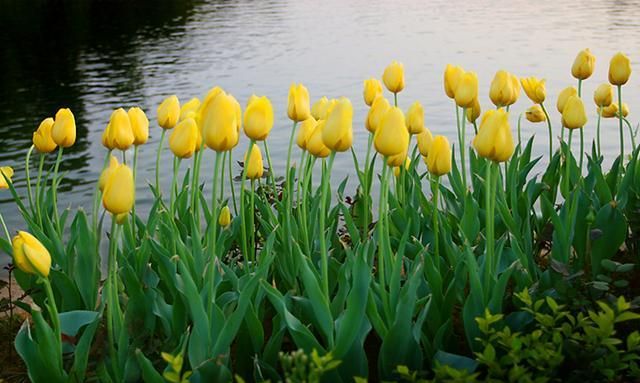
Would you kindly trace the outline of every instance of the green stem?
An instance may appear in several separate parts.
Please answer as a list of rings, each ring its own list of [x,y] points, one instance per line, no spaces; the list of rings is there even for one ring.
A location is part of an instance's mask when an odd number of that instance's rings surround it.
[[[582,79],[578,79],[578,97],[581,98],[581,93],[582,83]]]
[[[601,144],[600,133],[600,129],[602,114],[602,107],[601,105],[598,109],[597,129],[596,138],[596,147],[598,158],[602,157],[601,156]]]
[[[2,213],[0,213],[0,222],[1,224],[8,241],[10,244],[12,241],[12,239],[9,232],[4,219]]]
[[[32,213],[35,213],[34,209],[34,205],[33,201],[31,184],[30,171],[30,161],[31,155],[35,147],[36,146],[32,145],[31,146],[27,153],[25,161],[25,171],[27,187],[29,204]]]
[[[518,139],[518,147],[519,145],[521,149],[521,120],[523,113],[520,113],[518,119],[517,127]]]
[[[485,211],[486,241],[485,245],[486,249],[485,267],[484,274],[484,285],[489,291],[489,288],[492,284],[491,280],[493,275],[494,251],[494,230],[492,218],[493,217],[492,190],[493,186],[492,173],[492,162],[486,162],[485,189]]]
[[[549,137],[549,161],[550,163],[553,157],[553,145],[552,128],[551,121],[546,109],[543,103],[539,103],[545,115],[545,118],[547,122]]]
[[[138,145],[134,146],[133,163],[133,171],[134,193],[136,189],[137,169]],[[134,240],[134,244],[137,243],[136,236],[136,232],[137,220],[135,204],[135,198],[132,207],[132,236]]]
[[[94,193],[93,208],[92,212],[93,226],[95,232],[97,233],[98,229],[98,223],[99,205],[102,192],[100,191],[98,182],[96,182]],[[103,166],[100,175],[105,170],[109,163],[111,154],[111,149],[106,154],[103,162]]]
[[[584,128],[580,128],[580,156],[579,163],[580,177],[582,174],[583,161],[584,153]]]
[[[329,192],[328,188],[330,180],[330,175],[336,153],[332,151],[329,157],[328,165],[325,168],[325,161],[323,158],[323,165],[321,187],[322,187],[321,202],[321,207],[319,216],[320,232],[321,267],[322,271],[323,291],[325,296],[328,301],[330,300],[329,294],[328,271],[328,254],[326,241],[325,224],[327,204],[327,199]]]
[[[255,207],[254,199],[255,193],[255,180],[251,178],[250,186],[251,184],[250,205],[250,209],[249,211],[251,235],[250,236],[250,252],[252,260],[254,267],[258,266],[257,265],[256,241],[255,236],[255,215],[254,211]]]
[[[199,180],[200,164],[201,158],[203,154],[204,144],[203,140],[199,151],[195,153],[193,163],[193,170],[191,184],[191,207],[193,216],[195,221],[198,228],[200,228],[200,221],[199,198]]]
[[[624,149],[623,126],[623,117],[622,112],[623,108],[622,97],[622,89],[621,84],[617,86],[618,93],[618,97],[619,109],[618,107],[619,115],[619,129],[620,151],[620,165],[622,166],[624,162]]]
[[[208,223],[211,228],[211,240],[210,244],[211,250],[211,258],[212,262],[217,256],[216,252],[216,248],[217,234],[219,214],[218,209],[217,189],[218,183],[218,177],[220,169],[221,162],[220,160],[221,156],[221,152],[216,151],[214,166],[212,186],[211,209],[211,221]]]
[[[636,149],[635,134],[634,136],[633,128],[631,124],[627,119],[623,117],[623,119],[625,123],[629,129],[631,142],[632,142],[632,151],[635,151]]]
[[[398,104],[397,93],[394,93],[394,105],[396,108]]]
[[[235,193],[235,189],[232,170],[233,154],[232,150],[229,151],[228,162],[229,184],[230,186],[233,204],[234,210],[234,214],[237,215],[238,209],[237,210],[237,205]]]
[[[250,258],[249,257],[247,239],[246,217],[244,205],[245,205],[245,200],[244,196],[245,192],[244,186],[247,175],[247,170],[251,157],[252,148],[255,144],[255,140],[251,139],[249,145],[244,163],[241,182],[240,201],[241,232],[242,247],[242,251],[246,264],[248,270]]]
[[[173,219],[175,212],[175,203],[176,197],[175,195],[177,194],[176,185],[177,180],[179,163],[180,163],[179,158],[174,156],[173,163],[173,173],[171,186],[170,191],[170,212],[172,219]]]
[[[63,366],[62,365],[63,361],[62,356],[62,347],[61,326],[59,316],[55,299],[52,289],[50,281],[44,277],[40,277],[41,280],[44,286],[48,302],[47,303],[56,339],[55,338],[57,348],[56,352],[59,357],[59,367],[62,371]]]
[[[570,173],[571,153],[572,137],[573,129],[569,129],[569,135],[565,158],[565,190],[567,194],[566,194],[565,198],[567,199],[569,198],[570,180]]]
[[[38,170],[38,174],[36,184],[36,210],[38,217],[38,221],[41,228],[43,224],[42,220],[41,205],[41,180],[43,171],[45,156],[42,152],[40,158]]]
[[[466,117],[465,119],[466,113],[466,108],[463,107],[461,116],[462,116],[460,123],[461,137],[460,149],[462,174],[464,189],[466,193],[467,187],[466,164]]]
[[[58,153],[55,164],[54,169],[54,175],[52,183],[53,188],[52,190],[53,194],[54,214],[54,219],[56,223],[57,230],[60,236],[62,236],[62,231],[60,225],[57,203],[57,188],[59,184],[58,177],[59,167],[62,157],[63,151],[63,147],[59,147]]]
[[[291,154],[295,132],[297,124],[297,121],[294,121],[293,124],[290,135],[287,155],[286,168],[285,170],[287,174],[290,170],[290,162]],[[287,177],[287,181],[289,179],[288,175]],[[272,169],[269,170],[272,171]]]
[[[385,198],[386,194],[386,188],[388,188],[387,177],[388,179],[388,174],[387,158],[384,156],[382,163],[382,172],[380,184],[379,207],[379,214],[377,226],[378,240],[378,272],[380,287],[383,292],[386,284],[385,267],[385,253],[386,249],[384,245],[384,238],[385,232],[384,227],[386,219],[386,202]]]
[[[224,152],[223,157],[221,169],[222,173],[220,177],[220,195],[219,200],[222,201],[224,200],[224,193],[225,173],[225,166],[227,159],[227,153],[229,152]],[[229,153],[231,152],[230,150]]]
[[[117,289],[116,285],[117,264],[116,259],[117,223],[116,216],[112,217],[111,235],[108,259],[108,272],[106,284],[107,306],[107,329],[111,362],[116,375],[118,375],[117,368],[117,359],[115,346],[116,342],[116,330],[115,319],[116,311]]]
[[[439,236],[438,207],[439,198],[440,176],[434,176],[435,182],[433,189],[433,218],[432,216],[433,221],[434,239],[434,254],[436,257],[439,256]]]
[[[474,132],[477,136],[478,132],[477,123],[475,120],[473,122]]]
[[[160,190],[160,183],[159,178],[160,166],[159,168],[160,162],[161,154],[163,147],[163,143],[166,133],[166,129],[162,129],[161,137],[159,143],[159,145],[156,158],[155,179],[155,183],[156,191],[159,197],[161,195]]]
[[[272,162],[268,145],[266,139],[263,142],[264,147],[269,169],[268,176],[269,174],[269,181],[271,185],[273,193],[276,193],[275,174]]]

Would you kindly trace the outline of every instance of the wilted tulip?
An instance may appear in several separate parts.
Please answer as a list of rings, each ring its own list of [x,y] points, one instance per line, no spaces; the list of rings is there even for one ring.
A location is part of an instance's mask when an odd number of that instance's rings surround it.
[[[616,85],[618,86],[626,84],[631,74],[631,67],[629,58],[625,55],[620,52],[613,56],[610,62],[609,70],[608,75],[609,81],[612,85]]]
[[[13,262],[17,268],[26,273],[40,276],[45,278],[49,276],[51,265],[51,257],[49,252],[39,240],[29,233],[24,231],[19,231],[12,241],[13,253]]]
[[[558,96],[556,107],[557,106],[558,113],[562,113],[566,104],[567,100],[572,96],[577,96],[577,90],[575,87],[571,86],[562,90]]]
[[[219,216],[218,223],[221,227],[225,228],[230,225],[231,219],[231,215],[229,207],[226,204],[221,210]]]
[[[586,124],[587,120],[584,105],[581,99],[577,96],[571,96],[567,101],[563,109],[562,116],[562,120],[563,126],[569,129],[577,129],[581,128]]]
[[[263,162],[261,153],[260,149],[258,145],[254,144],[251,149],[252,150],[245,155],[245,160],[246,174],[247,178],[252,179],[259,179],[263,174]]]
[[[531,100],[534,104],[539,104],[545,101],[546,96],[546,92],[545,79],[541,80],[535,77],[530,77],[526,78],[522,78],[521,81],[522,87],[527,95]]]
[[[373,102],[378,96],[382,95],[382,85],[379,80],[374,78],[369,79],[364,81],[364,86],[363,95],[366,105],[371,106]]]
[[[588,48],[579,52],[575,59],[571,70],[573,77],[580,80],[584,80],[590,77],[593,73],[596,59]]]
[[[475,72],[466,72],[461,75],[456,89],[455,90],[455,100],[457,105],[464,108],[472,107],[474,99],[477,99],[478,93],[478,80],[477,76]]]
[[[310,108],[309,93],[306,87],[301,84],[292,84],[290,87],[288,97],[288,106],[287,110],[288,116],[292,121],[301,122],[307,119],[310,114]]]
[[[322,132],[322,138],[325,145],[332,151],[341,152],[347,151],[351,147],[353,139],[353,131],[352,127],[353,113],[353,108],[349,98],[343,97],[337,101],[336,105],[332,110],[327,119],[326,124]]]
[[[508,113],[502,109],[497,110],[489,110],[483,115],[478,133],[474,139],[473,145],[479,156],[489,159],[495,162],[503,162],[509,159],[514,152],[515,148],[511,131],[508,120]]]
[[[445,175],[451,171],[452,163],[451,161],[452,153],[450,144],[446,136],[439,135],[434,137],[429,149],[429,152],[425,159],[428,170],[432,175],[439,176]]]
[[[40,153],[48,153],[52,152],[57,148],[57,144],[53,141],[52,134],[52,130],[54,123],[54,119],[50,117],[43,120],[40,124],[38,128],[33,134],[32,142],[35,147]]]
[[[137,146],[145,144],[148,140],[149,136],[149,121],[146,115],[142,109],[138,107],[132,107],[127,112],[131,125],[132,133],[133,131],[134,139],[133,144]]]
[[[0,167],[0,189],[8,189],[9,187],[7,180],[7,178],[10,182],[12,177],[13,177],[14,171],[11,167],[7,166],[2,166],[4,167]]]
[[[447,63],[444,74],[444,86],[445,92],[449,98],[454,99],[455,97],[455,91],[458,85],[460,78],[465,72],[460,66],[455,66]]]
[[[416,101],[410,107],[407,112],[406,118],[406,122],[407,128],[410,134],[413,135],[421,133],[425,129],[424,124],[424,109],[420,102]]]
[[[112,112],[111,116],[103,137],[103,143],[108,149],[113,150],[113,149],[126,150],[132,145],[135,139],[129,117],[126,111],[120,107]]]
[[[433,137],[429,129],[425,128],[423,132],[417,135],[416,135],[418,146],[419,151],[422,156],[425,157],[428,155],[430,146],[432,142],[433,138]]]
[[[270,101],[265,95],[261,97],[252,97],[247,106],[244,113],[244,132],[251,140],[261,141],[266,139],[273,126],[274,120],[274,114],[272,105]]]
[[[330,154],[330,150],[324,143],[322,138],[326,120],[319,120],[316,124],[315,128],[309,137],[307,144],[307,151],[317,158],[322,158],[326,157]]]
[[[203,134],[206,145],[211,149],[220,152],[226,151],[231,149],[237,145],[239,139],[238,128],[239,124],[238,119],[237,107],[234,99],[223,92],[216,96],[203,112],[201,115],[203,119],[201,120]]]
[[[164,129],[172,129],[178,122],[180,115],[180,105],[178,97],[173,95],[163,100],[157,109],[157,121],[160,127]]]
[[[135,198],[135,190],[132,170],[126,165],[120,164],[111,170],[105,181],[102,202],[105,209],[114,215],[127,213],[132,209]]]
[[[371,106],[368,112],[366,121],[365,122],[365,126],[368,131],[372,133],[375,133],[382,119],[391,106],[388,100],[382,96],[378,96],[374,101]]]
[[[546,117],[543,110],[542,109],[539,104],[535,104],[527,109],[525,113],[526,119],[531,122],[535,123],[542,122],[546,121]]]
[[[404,68],[402,64],[396,61],[394,61],[385,68],[382,78],[386,88],[393,93],[397,93],[403,90],[405,85],[404,72]]]
[[[52,129],[52,139],[57,145],[63,148],[67,148],[73,145],[76,139],[76,127],[74,115],[68,108],[62,108],[56,113],[54,123]]]
[[[195,152],[198,145],[198,126],[193,118],[189,117],[181,121],[173,130],[169,138],[169,145],[170,149],[175,156],[181,158],[190,158]]]
[[[374,145],[377,152],[386,157],[396,155],[407,150],[409,142],[409,134],[405,122],[405,118],[402,110],[397,107],[391,107],[382,119],[380,125],[374,135]]]

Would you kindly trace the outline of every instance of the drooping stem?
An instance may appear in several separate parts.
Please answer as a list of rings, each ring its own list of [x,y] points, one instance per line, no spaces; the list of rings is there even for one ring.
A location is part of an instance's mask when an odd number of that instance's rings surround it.
[[[31,146],[27,153],[25,161],[25,173],[27,186],[28,196],[29,205],[32,212],[34,212],[34,205],[32,193],[30,174],[30,161],[31,155],[35,147],[36,146],[32,145]]]
[[[330,175],[336,153],[332,151],[329,157],[328,163],[325,167],[325,161],[323,158],[323,165],[321,186],[322,190],[321,197],[321,207],[319,216],[320,234],[321,265],[323,288],[324,296],[329,300],[328,268],[328,254],[326,240],[325,226],[327,203],[327,199],[329,192],[328,188],[330,180]]]
[[[619,129],[620,151],[620,166],[622,166],[624,162],[624,146],[623,123],[623,117],[622,113],[623,109],[622,96],[622,89],[621,85],[617,85],[618,95],[618,99],[619,107],[618,109],[619,113],[618,118],[619,116]]]
[[[545,114],[545,118],[547,123],[549,136],[549,160],[551,163],[551,161],[553,157],[553,143],[552,130],[551,121],[546,109],[543,103],[540,103],[541,108]]]
[[[163,143],[166,133],[166,129],[162,129],[161,137],[160,138],[159,145],[156,158],[155,179],[155,185],[156,191],[159,197],[161,195],[160,190],[160,183],[159,178],[160,166],[159,168],[160,162],[161,154],[163,147]]]
[[[433,221],[434,239],[434,254],[437,258],[439,255],[439,232],[438,211],[439,200],[440,176],[434,176],[434,182],[432,183],[433,187],[433,218],[432,216]]]

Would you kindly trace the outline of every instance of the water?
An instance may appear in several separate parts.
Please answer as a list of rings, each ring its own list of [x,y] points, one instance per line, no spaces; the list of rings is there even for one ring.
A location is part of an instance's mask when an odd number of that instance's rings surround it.
[[[367,139],[363,125],[367,110],[362,100],[362,81],[372,76],[380,77],[385,66],[394,58],[405,64],[406,88],[399,96],[399,104],[405,110],[415,99],[424,103],[427,125],[435,134],[445,134],[455,143],[455,124],[452,101],[445,97],[441,76],[446,63],[456,63],[479,74],[482,109],[491,107],[487,90],[495,72],[501,68],[522,76],[537,76],[547,78],[547,105],[557,130],[560,120],[554,104],[560,89],[577,83],[570,75],[571,64],[578,51],[589,46],[597,58],[595,74],[582,85],[590,120],[584,134],[589,143],[594,135],[596,115],[592,100],[593,89],[607,79],[608,59],[620,49],[631,56],[632,62],[640,59],[640,1],[513,1],[509,2],[440,0],[427,2],[414,1],[328,0],[204,2],[196,1],[33,1],[7,0],[0,3],[0,21],[4,27],[0,39],[0,164],[16,168],[15,183],[24,190],[24,157],[31,142],[31,136],[41,120],[54,114],[59,107],[70,107],[76,116],[78,135],[76,145],[65,153],[62,169],[68,173],[61,187],[60,205],[90,208],[92,192],[106,152],[99,139],[113,108],[140,105],[152,121],[150,143],[142,148],[139,161],[138,208],[143,214],[151,201],[145,180],[152,180],[159,129],[155,123],[155,110],[162,98],[175,93],[183,102],[218,85],[237,97],[243,106],[252,93],[271,97],[277,118],[269,140],[275,168],[284,169],[290,122],[286,117],[287,91],[292,82],[303,82],[308,88],[312,98],[348,96],[354,104],[355,148],[363,156]],[[0,193],[0,206],[11,232],[25,227],[7,191]],[[603,150],[607,156],[618,153],[617,121],[603,120]],[[546,126],[523,121],[523,137],[536,133],[535,154],[547,154]],[[640,99],[640,74],[634,73],[623,94],[631,108],[631,121],[638,121],[635,109]],[[337,180],[354,173],[350,154],[338,154],[332,179]],[[163,184],[169,188],[171,155],[166,150],[162,163]],[[517,115],[530,105],[524,94],[511,110],[514,133]],[[212,172],[213,153],[209,152],[204,160],[204,173]],[[239,159],[248,142],[244,139],[233,154]],[[1,266],[9,259],[0,257]]]

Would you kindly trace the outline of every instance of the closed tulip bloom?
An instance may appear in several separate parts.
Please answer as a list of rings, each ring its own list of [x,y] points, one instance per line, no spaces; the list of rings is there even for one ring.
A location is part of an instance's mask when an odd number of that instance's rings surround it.
[[[307,88],[301,84],[292,84],[290,87],[288,97],[288,106],[287,110],[288,116],[292,121],[301,122],[307,119],[310,114],[310,103],[309,94]]]
[[[271,102],[265,95],[261,97],[254,97],[248,104],[244,113],[244,132],[251,140],[261,141],[267,138],[268,135],[273,126],[274,120],[274,114]]]
[[[322,138],[326,120],[319,120],[316,124],[315,128],[309,137],[307,144],[307,151],[317,158],[324,158],[328,156],[331,152],[329,148],[325,145]]]
[[[130,212],[133,206],[135,198],[135,192],[133,174],[130,168],[124,164],[119,164],[111,171],[105,182],[102,200],[104,208],[112,214],[116,215]]]
[[[107,148],[112,149],[127,150],[133,143],[135,139],[129,117],[123,108],[117,108],[112,114],[109,123],[105,132],[106,137],[104,138]]]
[[[584,80],[590,77],[594,70],[596,58],[590,51],[588,48],[579,52],[574,61],[571,71],[573,77],[580,80]]]
[[[322,132],[322,138],[324,143],[330,150],[338,152],[343,152],[350,149],[353,141],[353,131],[352,127],[353,117],[353,108],[349,99],[345,97],[341,97],[329,115],[326,121],[326,124]]]
[[[173,95],[163,100],[157,109],[157,121],[160,127],[164,129],[171,129],[176,126],[179,120],[180,114],[180,105],[178,97]]]
[[[424,129],[424,109],[422,105],[417,101],[410,106],[407,112],[406,118],[406,122],[407,128],[410,134],[413,135],[421,133]]]
[[[402,64],[396,61],[394,61],[385,68],[382,78],[385,86],[389,91],[393,93],[397,93],[403,90],[405,85],[404,72],[404,68]]]
[[[478,100],[476,97],[473,102],[472,107],[466,109],[466,116],[467,120],[469,123],[473,123],[477,120],[481,113],[481,108]]]
[[[527,78],[522,78],[521,83],[522,87],[527,95],[534,104],[539,104],[545,101],[546,95],[546,88],[544,79],[541,80],[535,77],[529,77]]]
[[[243,118],[242,111],[240,104],[234,96],[230,94],[228,94],[228,96],[231,100],[234,106],[235,113],[236,117],[236,129],[237,133],[240,133]],[[235,144],[233,146],[237,145],[237,139]]]
[[[380,95],[382,95],[382,85],[378,79],[374,78],[369,79],[364,81],[364,86],[363,95],[366,105],[371,106],[374,100]]]
[[[0,189],[8,189],[9,187],[9,183],[8,185],[6,178],[10,181],[13,176],[14,172],[12,168],[8,166],[3,166],[5,167],[0,167]]]
[[[388,100],[382,96],[375,99],[368,113],[367,118],[365,122],[365,126],[368,131],[372,133],[375,133],[382,119],[391,106]]]
[[[546,117],[544,113],[544,112],[539,104],[535,104],[527,109],[525,113],[526,119],[531,122],[535,123],[542,122],[546,121]]]
[[[208,92],[202,101],[198,109],[196,114],[197,118],[195,119],[201,130],[202,130],[202,123],[204,120],[204,116],[211,108],[212,103],[218,95],[226,93],[220,87],[216,86],[208,91]]]
[[[231,215],[229,207],[226,205],[221,209],[218,221],[218,223],[221,227],[225,228],[230,225],[231,219]]]
[[[74,115],[68,108],[62,108],[56,113],[54,123],[52,129],[52,139],[59,147],[67,148],[73,145],[76,139],[76,127]]]
[[[119,162],[115,156],[111,155],[110,158],[109,166],[104,169],[101,174],[99,178],[98,184],[99,188],[100,191],[104,191],[104,188],[106,184],[106,182],[115,169],[119,166]]]
[[[380,125],[374,135],[374,145],[377,152],[386,157],[396,155],[406,150],[409,143],[409,134],[406,127],[404,113],[397,107],[391,107],[382,119]]]
[[[512,98],[510,101],[509,105],[513,104],[519,99],[521,86],[520,88],[520,82],[517,76],[510,74],[510,76],[512,84]]]
[[[445,67],[444,78],[444,86],[445,92],[449,98],[454,99],[455,97],[455,91],[458,85],[460,78],[465,72],[460,66],[456,66],[449,64]]]
[[[169,138],[169,146],[172,152],[176,157],[183,158],[190,158],[196,150],[198,138],[198,128],[194,119],[190,117],[181,121],[173,130]]]
[[[464,108],[472,107],[474,99],[476,99],[478,95],[478,80],[477,76],[475,72],[465,72],[460,78],[457,87],[455,91],[455,100],[457,105]]]
[[[145,144],[148,140],[149,136],[149,121],[146,115],[142,109],[138,107],[131,107],[127,113],[130,121],[131,127],[134,137],[133,145],[137,146]]]
[[[587,121],[587,117],[585,111],[584,105],[581,99],[577,96],[571,96],[567,101],[562,113],[562,118],[563,126],[569,129],[577,129],[581,128],[585,125]]]
[[[43,120],[40,124],[38,128],[33,134],[33,139],[32,137],[33,144],[40,153],[48,153],[52,152],[57,148],[57,144],[53,141],[52,134],[52,130],[54,123],[54,119],[50,117]]]
[[[202,125],[203,136],[206,144],[210,149],[220,152],[229,150],[236,146],[239,138],[238,129],[238,118],[236,105],[233,99],[225,93],[221,93],[213,99],[212,103],[208,107],[203,116]]]
[[[601,113],[602,117],[606,118],[610,118],[617,117],[618,113],[619,107],[617,103],[612,102],[610,105],[598,108],[599,113]]]
[[[571,86],[562,90],[558,96],[556,107],[557,106],[558,113],[562,113],[566,104],[567,100],[572,96],[577,96],[577,90],[575,87]]]
[[[45,278],[49,276],[51,265],[51,257],[49,252],[40,241],[31,234],[24,231],[19,231],[12,241],[13,253],[13,262],[17,268],[26,273],[40,276]]]
[[[613,56],[610,62],[609,70],[608,74],[609,82],[613,85],[624,85],[628,80],[631,74],[631,67],[629,58],[625,55],[620,52]]]
[[[503,70],[499,70],[495,75],[491,83],[489,95],[493,104],[499,107],[513,104],[517,100],[517,96],[519,92],[519,84],[518,89],[514,89],[514,85],[519,83],[513,81],[514,76]]]
[[[309,118],[301,123],[299,131],[296,140],[297,145],[303,150],[307,149],[308,142],[311,135],[317,124],[316,119],[311,115]]]
[[[263,162],[261,153],[260,149],[258,145],[254,144],[251,149],[250,156],[248,151],[245,156],[246,176],[250,179],[259,179],[263,174]]]
[[[603,83],[597,87],[594,93],[594,101],[596,105],[600,107],[604,106],[608,106],[612,103],[613,97],[613,87],[607,83]]]
[[[322,119],[326,119],[328,110],[330,103],[329,99],[325,96],[324,96],[315,102],[311,108],[311,116],[317,120]]]
[[[404,151],[398,154],[391,156],[390,155],[387,159],[387,165],[395,168],[401,166],[402,164],[406,164],[406,162],[408,159],[408,151],[406,148]]]
[[[184,103],[181,107],[179,120],[181,121],[185,119],[190,117],[195,119],[196,114],[199,109],[201,102],[197,97],[194,97],[186,103]]]
[[[489,110],[483,115],[478,133],[474,139],[473,145],[479,156],[489,159],[495,162],[503,162],[509,159],[513,153],[515,148],[508,120],[508,113],[502,109],[497,110]]]
[[[451,146],[448,140],[445,136],[439,135],[434,137],[429,150],[429,153],[425,160],[428,170],[432,175],[439,176],[445,175],[451,171],[452,164],[451,159],[452,155]]]
[[[421,155],[425,157],[428,155],[429,149],[433,139],[433,137],[429,129],[425,128],[423,132],[417,135],[416,135],[418,146],[419,151]]]

